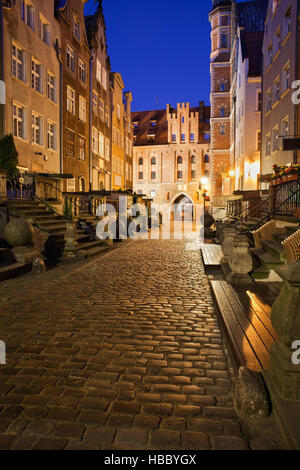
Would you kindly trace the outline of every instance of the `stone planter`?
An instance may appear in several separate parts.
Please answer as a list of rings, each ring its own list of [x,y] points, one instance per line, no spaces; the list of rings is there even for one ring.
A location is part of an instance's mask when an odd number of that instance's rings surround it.
[[[5,239],[11,246],[15,247],[20,246],[24,246],[32,244],[33,239],[34,235],[34,230],[31,224],[27,220],[20,218],[14,218],[7,224],[4,231],[4,235]]]
[[[300,175],[296,174],[292,174],[287,176],[287,181],[298,181],[298,176]]]

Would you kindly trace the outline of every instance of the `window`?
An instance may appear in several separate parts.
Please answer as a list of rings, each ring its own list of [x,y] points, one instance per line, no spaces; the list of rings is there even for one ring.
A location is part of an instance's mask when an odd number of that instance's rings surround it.
[[[224,125],[220,125],[219,130],[220,135],[225,135],[225,126]]]
[[[101,82],[101,64],[98,58],[96,60],[96,79],[100,84]]]
[[[288,89],[290,88],[290,65],[289,63],[283,68],[282,75],[282,91],[283,93]]]
[[[183,116],[182,118],[182,123],[186,122],[185,121],[185,118]]]
[[[262,94],[260,90],[257,93],[257,111],[261,111],[262,107]]]
[[[172,134],[172,142],[176,142],[176,134]]]
[[[14,136],[25,140],[27,139],[26,124],[26,119],[27,115],[26,108],[21,105],[15,104],[13,106],[13,130]]]
[[[86,100],[81,96],[79,96],[79,119],[84,122],[86,122],[86,110],[87,112],[86,105]]]
[[[101,120],[104,121],[104,113],[105,115],[104,108],[104,103],[102,99],[99,99],[99,115]]]
[[[86,83],[87,79],[87,68],[86,64],[83,60],[79,59],[78,65],[79,75],[79,79],[84,83]]]
[[[30,2],[22,0],[21,3],[21,17],[24,22],[32,29],[34,30],[35,28],[35,14],[34,7]]]
[[[74,72],[75,70],[75,54],[74,49],[73,49],[68,45],[67,44],[66,53],[66,59],[67,67]]]
[[[49,47],[51,43],[50,36],[50,24],[46,21],[42,15],[40,15],[39,22],[39,29],[40,39],[44,42],[45,42]]]
[[[272,44],[268,47],[267,51],[267,55],[266,62],[267,60],[266,64],[267,68],[271,65],[273,59],[272,54]]]
[[[81,40],[81,27],[79,19],[77,16],[73,16],[73,34],[75,38],[79,41]]]
[[[257,151],[260,151],[261,149],[261,131],[257,131]]]
[[[274,89],[273,87],[274,95],[274,102],[275,104],[278,100],[279,102],[280,96],[280,81],[278,76],[274,82]]]
[[[49,72],[47,72],[47,98],[51,100],[52,102],[56,102],[56,80],[54,75]]]
[[[70,178],[68,179],[67,180],[67,192],[75,192],[75,178]]]
[[[279,52],[280,46],[280,41],[281,39],[280,28],[276,31],[275,35],[274,46],[274,56],[277,56],[275,55]]]
[[[221,33],[220,40],[220,48],[227,48],[227,34],[225,33]]]
[[[92,151],[97,154],[99,153],[98,138],[98,133],[97,129],[93,127],[92,130]]]
[[[103,157],[104,157],[105,150],[104,147],[104,136],[100,131],[99,133],[99,137],[98,135],[99,141],[99,155]]]
[[[279,148],[279,134],[278,127],[275,127],[273,130],[273,151],[277,151]]]
[[[110,143],[109,139],[105,137],[105,157],[108,161],[110,158]]]
[[[225,92],[226,91],[226,87],[225,83],[221,83],[220,86],[220,90],[221,92]]]
[[[155,180],[156,178],[156,173],[157,172],[153,171],[151,173],[151,180]]]
[[[43,138],[42,140],[43,135],[43,131],[42,127],[43,119],[40,115],[33,113],[32,114],[32,124],[31,129],[32,127],[31,139],[32,143],[40,145],[43,145]]]
[[[269,156],[271,153],[271,138],[269,134],[266,137],[266,156]]]
[[[220,108],[220,117],[225,117],[225,108]]]
[[[80,136],[79,137],[79,159],[83,161],[85,160],[86,156],[86,139]]]
[[[93,89],[92,96],[92,105],[93,113],[98,116],[98,95]]]
[[[191,156],[191,162],[192,164],[196,164],[196,157],[195,156]]]
[[[40,93],[42,93],[42,66],[36,59],[32,58],[32,60],[31,65],[32,63],[31,72],[31,85],[34,90]]]
[[[107,90],[107,72],[103,66],[102,68],[102,85],[105,91]]]
[[[195,170],[191,170],[191,179],[196,179],[196,171]]]
[[[117,110],[117,118],[120,119],[120,106],[118,103],[116,108]]]
[[[152,157],[151,160],[151,165],[156,165],[156,157]]]
[[[48,121],[47,124],[47,148],[52,150],[56,150],[57,149],[56,140],[56,133],[57,131],[56,124],[50,121]]]
[[[178,171],[177,174],[177,179],[179,180],[183,179],[183,172],[182,171]]]
[[[195,138],[195,137],[194,133],[191,133],[190,136],[190,141],[193,142],[194,142]]]
[[[228,15],[222,15],[220,19],[220,25],[223,26],[228,26],[229,24],[229,19]]]
[[[105,105],[105,123],[107,127],[110,127],[110,113],[109,106],[107,105]]]
[[[209,163],[210,161],[209,157],[210,156],[206,155],[204,157],[204,163]]]
[[[150,198],[155,198],[156,194],[156,191],[154,190],[150,190]]]
[[[278,0],[273,0],[272,5],[272,13],[274,13],[278,5]]]
[[[138,174],[138,178],[139,180],[143,180],[143,172],[139,172]]]
[[[15,44],[13,44],[12,47],[12,75],[20,80],[24,82],[26,81],[25,70],[25,51],[19,47]]]
[[[177,159],[177,164],[182,164],[183,162],[183,160],[181,156],[178,156]]]
[[[67,86],[67,111],[75,115],[75,89],[74,91],[71,87]]]
[[[291,19],[291,8],[290,6],[286,13],[284,17],[283,30],[283,38],[287,38],[286,37],[291,31],[292,20]]]
[[[69,157],[70,156],[74,157],[75,153],[75,133],[71,131],[68,129],[66,129],[66,153]]]
[[[181,142],[185,142],[185,134],[181,134]]]
[[[143,165],[143,159],[141,156],[138,161],[138,165],[141,166]]]
[[[210,140],[210,133],[208,132],[204,132],[204,139],[206,140]]]
[[[287,137],[289,134],[289,119],[287,118],[282,121],[282,126],[281,133],[283,137]]]
[[[271,90],[269,89],[266,94],[266,108],[267,112],[271,110],[272,104],[272,97]]]

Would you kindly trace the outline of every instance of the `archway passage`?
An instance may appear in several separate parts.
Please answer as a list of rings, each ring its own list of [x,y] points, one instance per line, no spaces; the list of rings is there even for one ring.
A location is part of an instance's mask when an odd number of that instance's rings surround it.
[[[172,204],[171,208],[173,212],[174,216],[174,220],[179,221],[194,220],[194,204],[191,198],[185,194],[179,194],[175,199]]]

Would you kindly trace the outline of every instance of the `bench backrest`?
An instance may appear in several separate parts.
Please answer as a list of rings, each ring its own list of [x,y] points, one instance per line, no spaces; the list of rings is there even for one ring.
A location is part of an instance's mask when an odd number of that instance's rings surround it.
[[[252,233],[256,248],[262,248],[262,244],[261,241],[266,240],[271,241],[273,238],[273,236],[277,231],[276,223],[273,221],[269,221],[257,230],[252,232]]]
[[[283,241],[282,243],[286,257],[286,261],[287,263],[299,260],[300,258],[300,229]]]

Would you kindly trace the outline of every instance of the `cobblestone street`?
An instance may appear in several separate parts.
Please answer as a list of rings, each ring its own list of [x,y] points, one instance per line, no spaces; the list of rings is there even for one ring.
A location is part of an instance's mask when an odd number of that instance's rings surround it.
[[[204,271],[199,250],[187,251],[184,241],[140,241],[129,243],[110,253],[92,261],[61,266],[42,275],[30,275],[0,284],[1,311],[0,320],[0,338],[7,344],[7,364],[0,366],[0,449],[106,449],[249,449],[249,444],[242,433],[240,424],[233,407],[231,374],[207,278]]]

